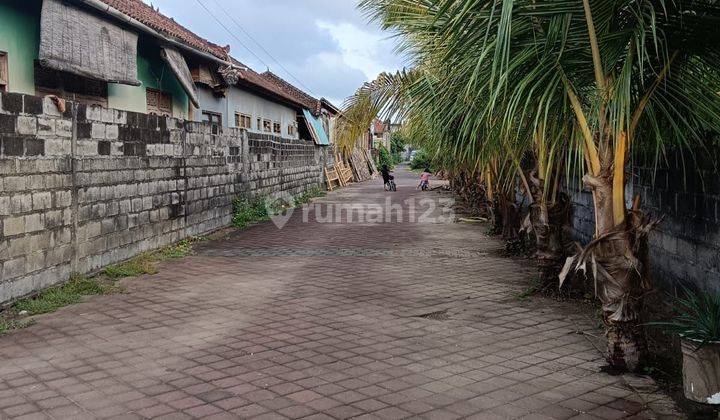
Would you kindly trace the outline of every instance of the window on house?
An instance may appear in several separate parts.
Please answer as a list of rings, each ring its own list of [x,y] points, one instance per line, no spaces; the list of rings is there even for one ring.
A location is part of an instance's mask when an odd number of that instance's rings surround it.
[[[222,116],[221,114],[209,111],[202,111],[203,118],[202,121],[213,125],[220,126],[222,125]]]
[[[6,52],[0,52],[0,91],[8,91],[9,82],[8,61],[8,57]]]
[[[262,120],[261,118],[257,118],[257,122],[256,129],[259,131],[263,130],[262,129]]]
[[[35,78],[36,92],[37,96],[54,95],[64,99],[78,102],[87,105],[96,105],[108,107],[108,83],[65,72],[42,67],[36,60],[35,65]]]
[[[287,134],[291,136],[295,136],[297,132],[297,128],[295,124],[294,123],[289,125],[288,124]]]
[[[277,134],[282,134],[281,125],[279,122],[273,122],[273,132]]]
[[[236,127],[241,128],[247,129],[251,129],[251,118],[249,115],[237,113],[235,115],[236,123]]]
[[[172,96],[165,92],[156,89],[146,88],[146,95],[147,113],[150,114],[172,117]]]
[[[266,132],[272,132],[272,121],[270,120],[263,120],[263,131]]]

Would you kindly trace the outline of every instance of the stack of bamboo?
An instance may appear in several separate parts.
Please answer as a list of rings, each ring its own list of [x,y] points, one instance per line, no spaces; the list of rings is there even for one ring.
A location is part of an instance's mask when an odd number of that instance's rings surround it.
[[[378,171],[372,158],[367,150],[355,147],[350,157],[350,163],[355,181],[360,182],[372,179],[375,177]]]

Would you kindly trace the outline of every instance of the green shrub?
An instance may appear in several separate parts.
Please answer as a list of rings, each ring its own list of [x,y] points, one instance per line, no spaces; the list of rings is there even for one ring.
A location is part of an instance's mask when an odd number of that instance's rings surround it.
[[[309,203],[313,198],[322,197],[326,196],[328,194],[324,190],[319,187],[311,189],[300,195],[296,197],[294,201],[296,205],[301,205]]]
[[[675,305],[676,317],[666,322],[651,323],[664,327],[667,331],[676,333],[684,339],[695,341],[700,346],[720,342],[720,293],[697,292],[684,287],[682,296],[675,299]]]
[[[376,163],[378,168],[382,168],[384,164],[390,169],[394,168],[394,163],[391,155],[389,151],[385,147],[381,145],[378,150],[379,150],[378,157]]]
[[[234,200],[233,205],[234,212],[233,217],[233,226],[240,229],[245,228],[251,223],[269,220],[271,215],[277,214],[281,213],[290,206],[299,206],[310,202],[312,198],[321,197],[325,196],[326,192],[321,187],[315,187],[297,196],[293,197],[292,202],[287,202],[281,199],[275,200],[269,200],[264,197],[257,197],[253,198],[245,196],[238,197]]]
[[[405,147],[406,143],[405,139],[400,132],[396,132],[392,134],[391,141],[391,149],[390,151],[393,163],[396,164],[402,163],[404,160],[403,155],[405,151]]]
[[[432,173],[434,170],[433,165],[430,157],[428,153],[423,150],[418,150],[410,164],[412,170],[423,170],[428,167]]]
[[[243,196],[234,200],[233,205],[234,214],[233,215],[233,226],[237,228],[244,228],[253,222],[268,220],[269,218],[269,214],[265,202],[262,198],[252,198]]]

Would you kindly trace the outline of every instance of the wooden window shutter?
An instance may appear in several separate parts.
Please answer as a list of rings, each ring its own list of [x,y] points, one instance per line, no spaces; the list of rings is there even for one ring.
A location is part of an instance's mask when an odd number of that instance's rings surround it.
[[[172,97],[166,93],[155,89],[147,88],[146,93],[147,113],[164,116],[172,117]]]
[[[0,91],[8,91],[9,80],[8,61],[8,57],[7,53],[0,52]]]

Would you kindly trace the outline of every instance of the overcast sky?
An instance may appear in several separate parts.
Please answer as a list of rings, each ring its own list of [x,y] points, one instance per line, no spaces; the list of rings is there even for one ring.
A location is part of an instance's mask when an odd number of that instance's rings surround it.
[[[364,82],[373,79],[382,71],[392,71],[402,68],[402,59],[392,52],[395,44],[388,34],[383,32],[375,25],[369,25],[364,15],[354,7],[357,0],[144,0],[159,8],[162,13],[173,18],[199,35],[220,45],[231,44],[231,55],[259,72],[265,71],[268,67],[277,74],[316,97],[325,97],[339,105]],[[202,2],[233,34],[232,36],[202,8],[198,2]],[[238,28],[237,23],[268,52],[269,56]]]

